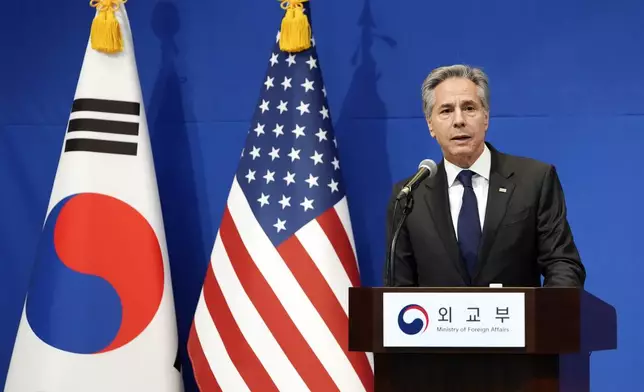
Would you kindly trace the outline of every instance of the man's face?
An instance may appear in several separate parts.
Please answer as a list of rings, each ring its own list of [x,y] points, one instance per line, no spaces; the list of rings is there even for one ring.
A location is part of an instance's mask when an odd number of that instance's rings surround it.
[[[435,138],[439,144],[446,159],[456,165],[463,167],[469,167],[482,153],[484,146],[485,136],[488,126],[489,115],[484,109],[477,93],[477,86],[471,81],[464,78],[450,78],[439,84],[435,90],[435,104],[428,124],[431,136]]]

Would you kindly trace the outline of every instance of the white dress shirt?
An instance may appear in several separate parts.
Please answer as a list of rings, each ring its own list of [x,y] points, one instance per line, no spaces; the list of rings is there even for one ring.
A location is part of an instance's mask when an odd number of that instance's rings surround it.
[[[483,228],[487,202],[491,164],[491,153],[485,144],[484,150],[480,157],[475,161],[469,169],[475,173],[472,177],[472,186],[477,199],[477,203],[481,228]],[[451,215],[456,237],[458,240],[458,218],[462,203],[462,199],[464,191],[464,187],[457,178],[458,175],[463,169],[453,164],[445,159],[444,165],[446,173],[447,179],[449,199]]]

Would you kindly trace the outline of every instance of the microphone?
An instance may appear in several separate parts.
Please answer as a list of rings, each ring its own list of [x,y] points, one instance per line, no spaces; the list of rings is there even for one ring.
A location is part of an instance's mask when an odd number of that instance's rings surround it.
[[[399,192],[395,200],[399,200],[407,196],[425,179],[429,177],[433,177],[437,172],[437,165],[433,160],[429,159],[425,159],[419,164],[417,173],[407,182]]]
[[[398,194],[395,201],[392,222],[392,226],[394,225],[396,212],[401,199],[405,198],[402,210],[402,215],[394,229],[392,239],[386,256],[385,265],[385,286],[395,286],[395,261],[394,261],[397,242],[402,227],[407,217],[413,208],[413,199],[410,194],[423,180],[429,177],[433,177],[437,172],[437,165],[432,159],[425,159],[419,164],[417,173],[408,181]]]

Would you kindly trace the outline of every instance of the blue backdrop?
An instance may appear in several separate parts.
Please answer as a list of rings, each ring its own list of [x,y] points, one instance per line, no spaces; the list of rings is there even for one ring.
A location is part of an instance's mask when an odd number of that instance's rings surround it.
[[[638,0],[463,0],[459,2],[416,0],[396,3],[384,0],[312,1],[313,25],[344,173],[364,285],[379,285],[384,253],[384,212],[391,185],[414,171],[422,158],[440,159],[439,149],[429,135],[421,111],[420,86],[427,73],[436,66],[463,62],[483,67],[490,77],[492,92],[489,140],[500,150],[545,160],[557,166],[567,197],[571,224],[588,272],[587,289],[617,307],[619,327],[618,350],[592,355],[592,391],[637,391],[644,365],[640,327],[644,319],[641,244],[644,209],[640,194],[643,188],[639,171],[644,145],[644,3]],[[267,66],[271,47],[283,13],[277,1],[259,0],[236,2],[217,0],[131,0],[127,4],[150,127],[171,262],[181,342],[185,342],[217,228]],[[0,380],[4,382],[40,229],[43,221],[94,10],[84,1],[4,1],[0,37],[4,37],[0,66],[0,362]],[[196,390],[187,371],[187,391]],[[190,368],[183,350],[184,371]]]

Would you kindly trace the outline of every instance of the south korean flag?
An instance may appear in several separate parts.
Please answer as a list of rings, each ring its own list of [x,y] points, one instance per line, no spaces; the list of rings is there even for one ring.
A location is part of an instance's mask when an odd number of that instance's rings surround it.
[[[113,53],[98,52],[88,43],[80,74],[40,240],[4,391],[90,392],[139,391],[178,392],[183,390],[177,358],[177,331],[167,248],[147,123],[128,18],[122,0],[101,0],[101,4],[117,5],[115,15],[120,25],[124,50]]]

